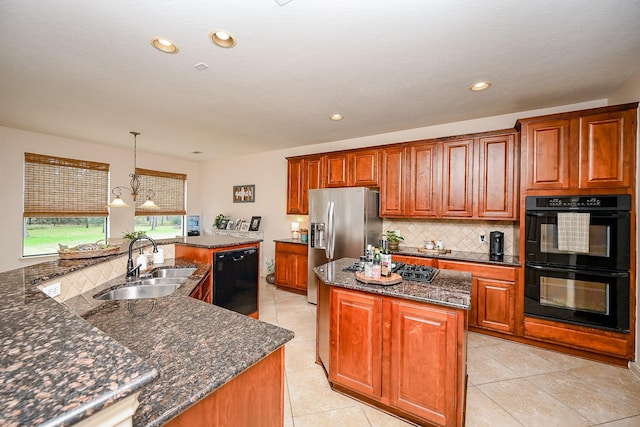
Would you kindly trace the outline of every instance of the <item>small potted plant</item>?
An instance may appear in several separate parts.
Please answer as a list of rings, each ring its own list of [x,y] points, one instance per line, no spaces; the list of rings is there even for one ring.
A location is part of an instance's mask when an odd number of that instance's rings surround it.
[[[225,215],[221,213],[217,215],[214,221],[214,226],[218,229],[220,229],[222,224],[225,219],[227,219],[226,215]]]
[[[389,248],[389,250],[393,252],[398,251],[399,247],[399,241],[404,239],[403,237],[397,234],[395,230],[387,230],[386,233],[385,233]]]

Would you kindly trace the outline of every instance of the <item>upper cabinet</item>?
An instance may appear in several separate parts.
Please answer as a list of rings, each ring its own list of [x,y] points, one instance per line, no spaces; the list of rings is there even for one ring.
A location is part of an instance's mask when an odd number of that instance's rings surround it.
[[[478,163],[477,201],[475,214],[479,218],[504,219],[517,219],[518,205],[518,189],[517,146],[517,136],[514,131],[501,134],[477,138]]]
[[[310,156],[296,157],[288,158],[287,214],[308,214],[308,190],[319,188],[323,188],[323,180],[324,156],[320,155],[312,155]]]
[[[463,139],[443,142],[442,200],[442,217],[473,217],[473,193],[474,161],[474,139]]]
[[[326,170],[325,181],[326,188],[337,187],[353,187],[357,186],[370,187],[378,187],[378,149],[367,149],[342,152],[328,153],[325,157]]]
[[[441,169],[440,165],[441,149],[439,144],[434,142],[419,142],[409,144],[407,148],[408,165],[407,178],[407,186],[406,215],[414,217],[436,217],[438,214],[440,193]]]
[[[405,183],[406,157],[406,147],[402,146],[389,147],[379,151],[380,161],[380,215],[387,216],[405,216]]]
[[[633,173],[636,139],[637,103],[523,119],[519,120],[516,126],[521,130],[523,175],[523,187],[525,191],[547,190],[564,191],[574,191],[600,189],[630,189],[633,185]]]

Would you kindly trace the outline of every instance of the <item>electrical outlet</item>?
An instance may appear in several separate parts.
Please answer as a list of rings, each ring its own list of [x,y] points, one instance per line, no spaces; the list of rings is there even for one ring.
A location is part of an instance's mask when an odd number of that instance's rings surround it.
[[[57,282],[42,288],[42,291],[47,295],[52,298],[59,296],[61,292],[61,283]]]
[[[485,243],[487,242],[486,239],[486,235],[484,234],[480,234],[479,236],[479,240],[481,243]]]

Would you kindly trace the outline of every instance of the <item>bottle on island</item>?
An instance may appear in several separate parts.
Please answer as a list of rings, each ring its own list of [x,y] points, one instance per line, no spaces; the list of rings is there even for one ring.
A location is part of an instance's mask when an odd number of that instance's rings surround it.
[[[380,279],[381,275],[381,256],[379,248],[375,248],[372,271],[372,278],[375,279]]]
[[[381,275],[384,277],[390,277],[392,273],[392,256],[390,250],[389,252],[388,244],[387,240],[380,240],[381,253]]]
[[[370,278],[372,277],[373,261],[373,253],[372,246],[368,244],[366,251],[366,261],[364,267],[364,276]]]

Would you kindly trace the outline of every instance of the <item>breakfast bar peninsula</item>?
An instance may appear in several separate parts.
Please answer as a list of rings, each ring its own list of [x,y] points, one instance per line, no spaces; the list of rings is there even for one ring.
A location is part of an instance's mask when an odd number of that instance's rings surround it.
[[[318,279],[316,361],[323,366],[333,389],[419,425],[463,426],[466,398],[466,334],[471,292],[471,273],[440,269],[431,283],[420,283],[406,279],[396,284],[387,286],[361,283],[351,269],[357,259],[344,258],[315,268],[314,272]]]

